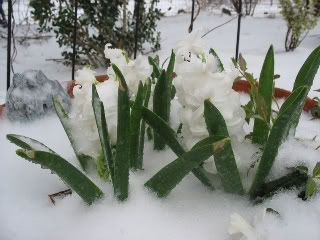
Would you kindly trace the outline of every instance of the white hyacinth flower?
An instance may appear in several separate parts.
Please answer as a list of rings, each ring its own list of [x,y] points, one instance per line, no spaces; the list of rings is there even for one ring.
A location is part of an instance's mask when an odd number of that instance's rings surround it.
[[[71,116],[74,121],[75,132],[79,128],[80,130],[78,138],[87,140],[79,143],[80,149],[85,152],[93,154],[97,152],[97,146],[99,146],[99,138],[98,134],[91,102],[92,92],[92,83],[96,84],[97,91],[101,100],[104,104],[104,108],[106,117],[111,144],[116,144],[117,136],[117,120],[118,98],[118,80],[113,70],[110,66],[107,71],[109,78],[108,80],[101,83],[97,82],[95,78],[96,73],[89,68],[84,68],[78,71],[77,70],[76,85],[73,92],[74,96]],[[140,56],[135,60],[128,59],[122,50],[111,47],[111,44],[106,44],[105,51],[105,57],[109,59],[111,63],[116,65],[120,69],[126,80],[130,93],[131,97],[135,95],[138,89],[139,81],[144,82],[151,74],[151,68],[146,58],[141,56]]]
[[[190,33],[186,38],[178,43],[176,48],[174,51],[179,59],[177,60],[181,59],[190,60],[190,55],[200,55],[204,54],[205,43],[201,37],[202,33],[202,31],[195,31],[191,33]]]
[[[104,53],[106,58],[109,59],[111,63],[117,65],[117,66],[121,66],[125,64],[126,62],[126,58],[125,58],[123,50],[115,48],[112,48],[110,43],[107,43],[105,46],[105,48]]]
[[[205,100],[208,99],[219,109],[226,122],[230,136],[233,136],[237,139],[242,140],[244,136],[243,126],[245,122],[245,114],[243,109],[241,108],[240,95],[232,89],[232,83],[236,75],[231,72],[226,72],[212,73],[208,71],[202,71],[194,72],[188,71],[177,71],[177,78],[173,81],[176,88],[178,100],[184,109],[181,112],[181,121],[185,127],[189,127],[194,136],[198,135],[197,131],[193,130],[198,127],[200,123],[207,134],[202,137],[207,137],[208,135],[203,115],[203,105]],[[194,65],[190,64],[189,68],[192,69]]]
[[[150,76],[152,72],[151,66],[148,63],[147,58],[141,55],[140,55],[134,60],[130,60],[127,64],[120,66],[119,67],[123,74],[127,83],[130,93],[130,95],[133,95],[137,93],[139,82],[145,83],[145,82]]]
[[[238,70],[230,63],[230,69],[220,72],[217,59],[210,54],[206,54],[203,48],[204,44],[199,31],[194,34],[188,37],[187,40],[181,42],[175,50],[177,55],[183,56],[182,61],[176,61],[175,70],[177,76],[174,80],[174,84],[178,100],[183,107],[179,114],[182,127],[183,142],[187,149],[191,149],[195,143],[209,136],[203,115],[204,109],[204,102],[207,98],[214,104],[221,113],[226,123],[230,137],[234,140],[243,141],[245,134],[243,128],[245,121],[245,113],[241,106],[240,95],[232,89],[233,83],[235,79],[239,74]],[[215,166],[214,159],[211,158],[204,162],[204,169],[213,174],[217,173]]]
[[[151,74],[152,72],[151,66],[150,66],[146,57],[139,55],[134,61],[128,58],[123,50],[114,48],[111,48],[111,44],[106,44],[105,51],[105,57],[110,60],[111,63],[116,65],[120,70],[125,78],[130,92],[130,96],[135,95],[138,89],[139,83],[141,80],[143,84]],[[112,78],[116,80],[116,76],[111,66],[107,70],[107,75]]]
[[[83,141],[82,145],[80,140],[80,149],[86,152],[90,152],[92,154],[98,150],[92,148],[93,145],[98,146],[99,138],[91,102],[92,94],[92,84],[96,82],[96,87],[101,100],[104,104],[104,107],[107,120],[108,130],[110,137],[111,144],[116,144],[117,134],[116,136],[117,120],[117,109],[118,87],[118,83],[112,79],[98,84],[95,80],[95,72],[85,67],[84,69],[77,71],[76,84],[77,84],[74,89],[74,96],[71,114],[71,118],[73,121],[75,130],[80,129],[83,136],[79,136],[79,138],[85,137],[86,141]]]

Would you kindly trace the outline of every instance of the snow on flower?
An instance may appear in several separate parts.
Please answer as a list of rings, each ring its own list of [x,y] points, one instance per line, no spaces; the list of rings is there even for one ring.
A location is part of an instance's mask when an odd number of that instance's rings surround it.
[[[77,139],[84,139],[84,142],[79,141],[80,148],[85,152],[92,154],[96,154],[98,150],[99,142],[98,134],[91,102],[92,92],[92,84],[96,84],[97,91],[104,105],[106,117],[111,144],[116,144],[117,136],[117,110],[118,104],[117,100],[118,96],[118,83],[116,75],[111,67],[107,68],[108,80],[101,83],[97,82],[95,78],[96,73],[88,67],[82,69],[77,71],[76,85],[73,91],[74,94],[73,105],[71,116],[74,121],[74,130],[80,129]],[[106,44],[105,51],[105,57],[109,59],[112,64],[116,64],[121,71],[125,78],[129,88],[131,98],[135,95],[138,89],[139,81],[145,81],[151,74],[151,69],[145,57],[139,56],[134,60],[128,59],[124,51],[111,47],[111,44]]]
[[[150,77],[152,70],[150,65],[149,65],[146,57],[140,55],[134,60],[129,59],[123,51],[119,49],[110,48],[112,44],[107,44],[105,48],[105,57],[109,59],[111,63],[116,65],[121,71],[124,76],[130,91],[131,96],[137,93],[139,82],[141,81],[144,83],[147,78]],[[116,79],[112,68],[110,66],[107,71],[108,76]]]
[[[201,37],[202,33],[202,31],[194,31],[194,32],[188,35],[185,39],[185,40],[180,41],[177,45],[175,52],[178,58],[177,60],[183,59],[186,60],[190,60],[190,55],[201,55],[205,53],[204,51],[204,47],[205,43]]]
[[[111,43],[107,43],[105,46],[105,48],[104,53],[106,58],[110,60],[111,63],[115,64],[121,66],[119,65],[124,65],[126,61],[123,50],[110,47],[112,46]]]
[[[244,137],[244,133],[243,126],[245,122],[245,113],[241,106],[240,99],[240,95],[231,88],[234,80],[239,74],[236,68],[230,64],[230,70],[219,72],[218,64],[216,58],[210,54],[206,54],[202,47],[202,41],[198,32],[189,37],[189,40],[183,42],[185,47],[182,47],[182,42],[176,50],[176,54],[187,53],[182,51],[189,51],[187,55],[189,58],[182,61],[177,61],[175,70],[177,75],[174,83],[177,93],[178,100],[183,107],[180,112],[180,120],[183,125],[182,132],[184,143],[188,149],[192,148],[194,144],[208,136],[208,132],[206,126],[203,114],[204,108],[204,100],[209,99],[219,110],[223,116],[226,122],[230,136],[234,139],[241,141]],[[212,173],[217,173],[212,158],[204,164],[206,170]]]
[[[85,67],[84,69],[77,71],[76,84],[74,91],[74,96],[71,117],[74,122],[74,131],[79,131],[80,130],[78,139],[81,150],[91,154],[96,154],[99,149],[97,149],[99,141],[98,134],[91,102],[92,92],[92,84],[95,83],[97,88],[98,93],[104,105],[110,139],[112,144],[116,144],[117,134],[116,136],[117,118],[117,105],[118,83],[112,79],[101,83],[95,82],[95,72]],[[83,142],[79,139],[84,138]]]

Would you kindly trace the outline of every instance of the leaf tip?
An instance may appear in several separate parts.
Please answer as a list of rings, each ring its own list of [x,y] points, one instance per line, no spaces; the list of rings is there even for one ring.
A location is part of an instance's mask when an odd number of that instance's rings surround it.
[[[225,138],[219,141],[212,144],[213,151],[215,151],[215,152],[223,148],[225,145],[226,144],[229,142],[230,142],[230,138],[228,137],[229,138]]]

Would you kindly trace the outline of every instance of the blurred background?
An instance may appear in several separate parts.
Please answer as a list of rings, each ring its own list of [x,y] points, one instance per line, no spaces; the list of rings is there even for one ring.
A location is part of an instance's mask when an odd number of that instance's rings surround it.
[[[195,31],[201,31],[209,47],[215,48],[223,61],[228,62],[230,58],[235,56],[239,15],[241,11],[241,25],[239,50],[247,60],[251,71],[258,75],[265,54],[270,44],[274,44],[276,57],[276,70],[281,76],[277,83],[281,87],[289,87],[300,66],[312,49],[319,45],[320,41],[319,15],[320,9],[320,0],[233,0],[121,0],[117,1],[97,0],[77,0],[78,10],[77,15],[76,62],[75,70],[84,65],[91,65],[100,74],[104,73],[108,62],[104,57],[103,51],[106,43],[110,43],[115,47],[124,48],[132,58],[136,49],[139,54],[167,56],[171,49],[190,32],[191,22]],[[11,75],[30,69],[42,70],[49,78],[59,80],[63,85],[72,78],[73,42],[75,17],[75,0],[13,0],[11,63]],[[7,43],[8,29],[5,23],[1,23],[0,28],[0,104],[4,102],[7,84]],[[8,1],[3,1],[2,6],[7,18],[8,12]],[[314,87],[320,87],[318,78]],[[138,18],[138,29],[136,24]]]

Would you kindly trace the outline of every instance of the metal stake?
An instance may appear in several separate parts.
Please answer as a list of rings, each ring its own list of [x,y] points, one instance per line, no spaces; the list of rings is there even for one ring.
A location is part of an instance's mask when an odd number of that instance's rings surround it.
[[[8,22],[7,31],[8,29],[7,36],[8,34],[7,39],[7,90],[9,89],[11,80],[11,52],[12,34],[12,0],[8,0]]]
[[[135,33],[135,37],[134,54],[134,58],[135,60],[137,56],[138,46],[138,38],[140,23],[140,1],[142,0],[136,0],[136,8],[135,12],[136,16]]]
[[[74,0],[74,18],[73,41],[73,50],[72,67],[72,80],[75,80],[75,71],[76,57],[77,53],[76,49],[77,39],[77,28],[78,10],[78,0]]]
[[[239,54],[239,50],[240,36],[241,21],[242,13],[242,0],[239,0],[239,6],[238,19],[237,34],[236,48],[236,52],[235,57],[236,61],[238,61]]]
[[[193,28],[194,16],[195,4],[195,0],[192,0],[192,6],[191,17],[191,21],[188,31],[190,34],[193,30]]]

